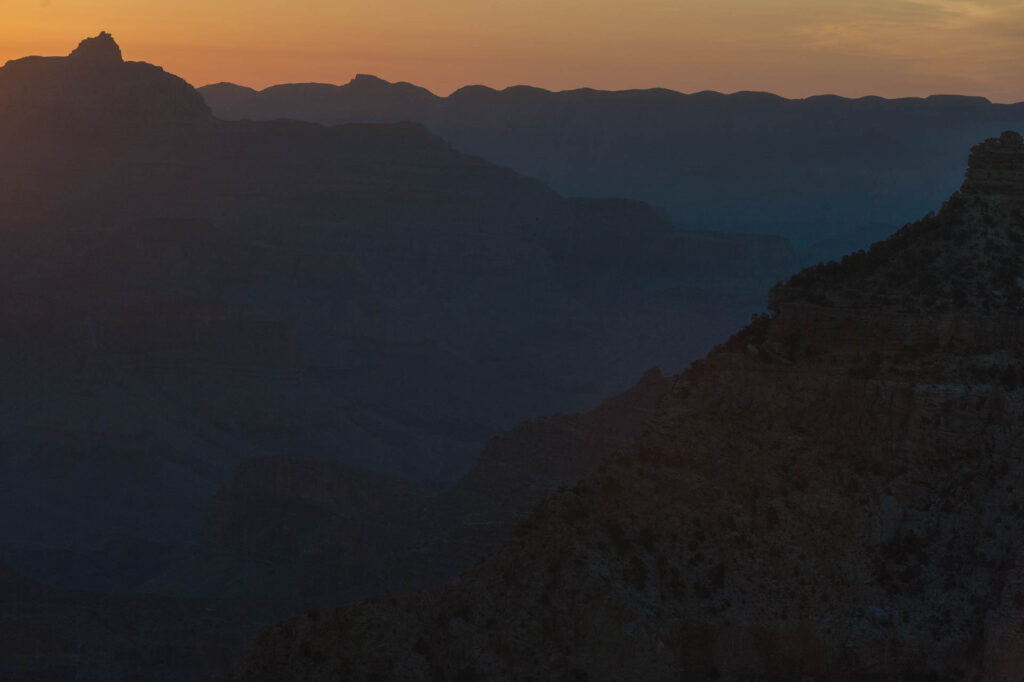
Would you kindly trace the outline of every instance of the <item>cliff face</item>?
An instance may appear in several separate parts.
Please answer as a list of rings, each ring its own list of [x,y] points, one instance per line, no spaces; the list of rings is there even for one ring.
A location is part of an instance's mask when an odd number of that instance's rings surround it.
[[[266,633],[238,679],[495,679],[861,679],[1010,680],[1019,674],[1019,564],[1024,545],[1024,419],[1022,314],[1017,277],[1024,273],[1024,227],[1012,193],[1015,165],[975,153],[963,196],[863,254],[797,276],[773,292],[775,315],[757,320],[681,375],[634,446],[604,460],[579,486],[546,499],[509,542],[450,586],[397,601],[378,601],[289,620]],[[920,278],[931,275],[944,285],[931,292]],[[1007,287],[993,294],[991,278],[1006,276]]]

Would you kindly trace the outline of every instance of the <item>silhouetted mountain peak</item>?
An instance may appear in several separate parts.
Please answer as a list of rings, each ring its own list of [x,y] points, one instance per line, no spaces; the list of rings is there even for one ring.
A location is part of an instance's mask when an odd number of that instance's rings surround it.
[[[76,49],[70,53],[69,58],[94,63],[100,63],[119,64],[123,62],[122,54],[118,45],[111,35],[103,30],[99,35],[82,40]]]
[[[202,86],[204,90],[216,90],[228,93],[236,93],[255,94],[260,92],[252,88],[225,81]]]
[[[109,33],[102,32],[97,36],[85,39],[67,57],[29,57],[8,62],[0,71],[0,99],[5,105],[0,120],[0,133],[20,138],[29,133],[40,134],[51,141],[56,133],[72,136],[87,130],[93,132],[103,130],[119,134],[186,125],[212,118],[209,109],[198,92],[182,79],[148,63],[124,61],[119,47]]]
[[[356,74],[349,83],[349,85],[390,85],[389,82],[376,76],[369,74]]]
[[[373,97],[396,98],[400,101],[414,107],[428,105],[434,102],[437,98],[433,93],[426,89],[404,81],[391,82],[373,75],[365,74],[357,74],[349,83],[336,89],[360,97]]]
[[[950,105],[973,106],[975,107],[991,105],[991,101],[984,97],[949,94],[936,94],[925,97],[926,101],[949,104]]]
[[[410,84],[402,83],[393,83],[373,75],[367,74],[356,74],[345,86],[341,86],[346,90],[365,95],[382,94],[388,92],[402,90]]]

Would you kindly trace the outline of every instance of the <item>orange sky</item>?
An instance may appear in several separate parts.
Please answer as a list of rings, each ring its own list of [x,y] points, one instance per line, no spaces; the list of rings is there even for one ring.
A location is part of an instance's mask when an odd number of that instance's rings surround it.
[[[585,86],[607,89],[660,86],[688,92],[703,90],[764,90],[795,98],[815,94],[914,96],[941,93],[982,95],[999,102],[1024,101],[1024,0],[587,0],[246,0],[176,0],[0,0],[0,62],[29,54],[66,54],[84,37],[107,29],[119,41],[126,58],[153,62],[197,85],[226,80],[259,88],[278,82],[314,81],[344,83],[357,73],[372,73],[388,80],[408,80],[443,95],[464,84],[481,83],[496,87],[525,83],[557,90]]]

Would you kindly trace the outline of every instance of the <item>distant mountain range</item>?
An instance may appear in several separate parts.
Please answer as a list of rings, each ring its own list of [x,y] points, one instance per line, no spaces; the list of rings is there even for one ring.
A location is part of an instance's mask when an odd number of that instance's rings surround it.
[[[391,83],[362,74],[345,85],[286,84],[258,91],[223,82],[198,89],[218,118],[263,120],[287,118],[325,123],[418,121],[457,148],[541,180],[567,196],[618,196],[646,201],[668,210],[676,224],[687,228],[780,234],[825,259],[867,246],[940,202],[960,184],[962,150],[1005,129],[1024,127],[1024,103],[1003,106],[976,97],[940,96],[901,99],[821,97],[793,100],[758,92],[684,94],[664,89],[609,92],[586,89],[557,92],[522,86],[499,91],[481,86],[465,87],[444,98],[408,83]]]
[[[585,409],[626,388],[653,365],[677,371],[764,305],[766,287],[793,269],[796,255],[784,239],[679,230],[650,206],[632,200],[569,200],[535,180],[459,152],[417,124],[323,126],[302,122],[226,122],[215,119],[196,90],[156,66],[123,61],[115,41],[107,34],[86,41],[68,57],[28,57],[0,68],[0,208],[0,555],[18,570],[67,588],[138,589],[195,541],[208,505],[242,460],[253,457],[331,460],[340,466],[400,476],[437,490],[469,471],[487,439],[535,415]]]
[[[557,492],[539,504],[505,544],[447,585],[401,597],[382,597],[352,606],[301,614],[266,631],[235,678],[249,682],[293,680],[528,679],[591,680],[912,680],[1008,682],[1020,679],[1024,657],[1024,445],[1024,137],[1009,130],[972,148],[966,180],[941,208],[861,253],[803,271],[772,291],[772,313],[754,321],[672,381],[638,439],[629,447],[602,459],[580,483]]]

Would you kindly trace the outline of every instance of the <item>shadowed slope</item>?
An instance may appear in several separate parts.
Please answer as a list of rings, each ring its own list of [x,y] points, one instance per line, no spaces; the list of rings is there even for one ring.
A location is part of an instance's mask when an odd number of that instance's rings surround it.
[[[449,586],[400,600],[381,600],[293,619],[264,634],[239,680],[467,678],[471,679],[837,679],[1011,680],[1020,674],[1020,558],[1024,543],[1021,431],[1024,310],[1008,293],[987,292],[992,274],[1005,266],[1024,274],[1024,233],[1017,169],[1024,157],[1019,135],[1008,133],[974,148],[967,183],[937,214],[910,225],[863,256],[800,274],[774,293],[775,315],[758,320],[675,379],[675,386],[632,449],[604,460],[584,483],[542,502],[514,539]],[[923,253],[920,270],[964,284],[967,296],[940,292],[935,301],[921,300],[914,292],[918,269],[906,270]],[[957,260],[964,253],[975,268],[964,271]]]

